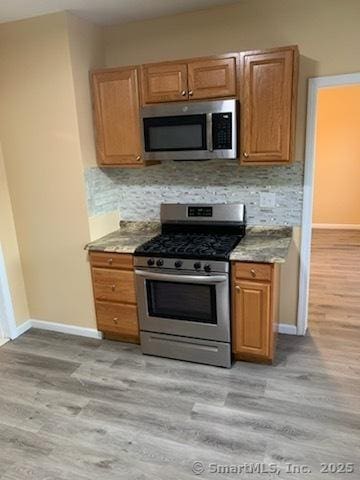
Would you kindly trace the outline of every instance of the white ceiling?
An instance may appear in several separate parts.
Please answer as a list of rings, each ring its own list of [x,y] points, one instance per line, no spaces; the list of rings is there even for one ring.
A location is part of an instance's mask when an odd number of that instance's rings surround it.
[[[100,25],[110,25],[158,17],[208,8],[220,5],[236,3],[236,0],[0,0],[0,23],[66,10]]]

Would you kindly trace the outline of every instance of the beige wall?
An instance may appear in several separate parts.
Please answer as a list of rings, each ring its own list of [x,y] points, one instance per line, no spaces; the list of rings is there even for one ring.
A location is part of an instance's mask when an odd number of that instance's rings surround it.
[[[30,313],[32,318],[95,328],[95,320],[89,270],[84,246],[90,239],[78,122],[67,27],[67,14],[60,13],[22,21],[0,25],[0,135],[19,244]]]
[[[92,109],[89,80],[89,71],[94,68],[101,68],[104,64],[104,56],[103,33],[101,28],[77,17],[67,12],[66,16],[72,73],[75,92],[75,97],[78,121],[80,142],[82,159],[85,166],[97,166],[96,159],[92,113]]]
[[[334,73],[353,72],[359,69],[360,39],[359,21],[360,13],[360,1],[353,0],[240,0],[236,4],[193,13],[184,14],[105,28],[106,54],[107,64],[112,65],[138,63],[233,51],[298,44],[302,55],[312,60],[312,75],[321,75]]]
[[[316,149],[313,222],[317,224],[356,225],[360,226],[360,189],[359,185],[360,173],[360,138],[359,134],[360,116],[360,85],[347,86],[321,89],[318,95],[317,114]]]
[[[5,266],[9,284],[16,323],[20,325],[29,319],[29,313],[20,256],[15,227],[7,180],[1,147],[0,143],[0,236],[0,244],[3,254],[5,262]]]

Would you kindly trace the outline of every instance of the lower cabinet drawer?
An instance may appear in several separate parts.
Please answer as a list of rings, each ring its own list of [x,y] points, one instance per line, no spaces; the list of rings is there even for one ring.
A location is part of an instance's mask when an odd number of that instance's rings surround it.
[[[133,256],[128,254],[111,253],[95,252],[90,252],[90,262],[93,267],[116,268],[120,269],[133,270]]]
[[[136,303],[135,284],[134,274],[133,271],[117,270],[113,269],[93,268],[92,271],[94,295],[96,300],[105,301],[112,301],[128,303]]]
[[[111,332],[126,336],[139,336],[139,331],[137,315],[137,305],[120,304],[116,304],[105,302],[96,302],[97,325],[99,330],[102,331]]]
[[[260,280],[271,281],[272,275],[272,267],[270,264],[252,263],[248,263],[234,262],[235,274],[236,278],[252,280]]]

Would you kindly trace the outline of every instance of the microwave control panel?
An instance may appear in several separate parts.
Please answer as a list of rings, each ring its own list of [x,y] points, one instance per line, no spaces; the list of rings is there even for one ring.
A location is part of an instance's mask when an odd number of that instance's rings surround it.
[[[227,113],[212,113],[212,125],[213,147],[214,150],[232,149],[232,113],[231,112]]]

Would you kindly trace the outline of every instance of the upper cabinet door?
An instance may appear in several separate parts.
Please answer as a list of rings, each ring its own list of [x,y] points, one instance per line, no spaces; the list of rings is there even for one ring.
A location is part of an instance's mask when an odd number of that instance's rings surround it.
[[[266,164],[287,163],[292,161],[295,127],[296,100],[298,73],[298,53],[297,48],[291,47],[277,51],[261,52],[246,52],[240,53],[241,128],[241,161],[245,164]]]
[[[188,100],[187,81],[187,65],[179,63],[162,63],[158,64],[146,65],[142,67],[142,99],[144,104],[152,103]]]
[[[138,73],[136,68],[131,68],[92,72],[91,77],[95,122],[97,155],[99,164],[107,166],[120,165],[127,166],[142,166],[140,154],[141,150],[140,140],[139,97],[137,79]]]
[[[236,57],[228,57],[230,58],[210,59],[206,59],[194,61],[189,61],[188,66],[189,99],[205,99],[227,97],[236,95]]]

